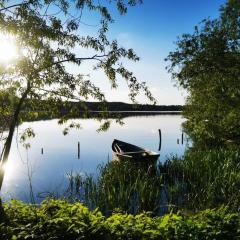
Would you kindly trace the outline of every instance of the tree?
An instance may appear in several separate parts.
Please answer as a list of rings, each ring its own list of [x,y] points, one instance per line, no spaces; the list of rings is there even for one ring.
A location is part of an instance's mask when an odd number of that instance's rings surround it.
[[[134,101],[136,96],[140,90],[143,90],[148,98],[152,101],[154,100],[145,83],[138,82],[133,73],[129,71],[120,62],[124,58],[137,62],[139,59],[132,49],[126,49],[118,45],[117,40],[109,40],[107,34],[109,24],[114,21],[108,7],[111,3],[115,5],[121,15],[126,14],[128,6],[133,6],[141,2],[141,0],[110,0],[104,1],[105,5],[93,0],[75,0],[71,1],[63,0],[24,0],[19,2],[8,0],[0,0],[0,32],[13,36],[17,44],[19,50],[19,54],[18,58],[7,65],[0,65],[0,90],[5,99],[9,103],[14,99],[13,103],[4,110],[5,106],[0,109],[2,115],[10,119],[7,125],[8,132],[1,157],[0,190],[1,188],[4,174],[3,167],[7,160],[11,147],[12,140],[15,128],[21,119],[21,112],[25,104],[37,104],[42,100],[50,102],[51,109],[56,104],[65,103],[71,100],[78,101],[82,101],[91,97],[101,102],[105,101],[104,95],[99,88],[95,86],[89,77],[80,73],[76,75],[68,71],[67,65],[72,64],[79,66],[85,61],[90,61],[93,65],[94,69],[102,69],[110,81],[111,87],[117,88],[117,77],[119,76],[126,80],[130,91],[129,96]],[[79,26],[83,23],[81,18],[84,11],[93,14],[98,14],[99,22],[99,28],[96,32],[96,36],[85,35],[81,35]],[[90,49],[91,55],[87,56],[78,56],[73,49],[77,46],[86,49]]]
[[[208,19],[203,21],[195,30],[193,34],[185,34],[180,37],[176,43],[177,49],[169,54],[166,60],[170,62],[168,69],[172,76],[180,86],[188,91],[189,95],[187,99],[185,112],[184,114],[187,119],[184,125],[186,131],[197,146],[210,147],[229,145],[230,142],[240,144],[240,49],[240,4],[238,0],[232,0],[220,9],[220,14],[219,18],[212,20]]]

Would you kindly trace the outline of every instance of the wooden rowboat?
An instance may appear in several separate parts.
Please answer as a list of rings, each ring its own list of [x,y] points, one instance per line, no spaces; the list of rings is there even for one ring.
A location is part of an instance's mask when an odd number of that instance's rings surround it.
[[[143,148],[118,140],[114,139],[113,143],[112,144],[112,149],[115,156],[115,159],[120,160],[143,161],[146,161],[153,162],[157,160],[159,158],[160,154]]]

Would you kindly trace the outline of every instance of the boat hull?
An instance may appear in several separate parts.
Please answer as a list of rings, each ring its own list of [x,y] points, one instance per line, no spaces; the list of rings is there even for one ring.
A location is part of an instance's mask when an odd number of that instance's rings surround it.
[[[161,154],[142,148],[137,146],[121,141],[115,139],[113,142],[112,147],[112,148],[114,155],[114,160],[121,161],[125,161],[144,162],[149,162],[151,163],[156,162],[160,155]]]
[[[132,158],[127,155],[122,154],[118,154],[114,153],[114,160],[119,161],[128,161],[143,162],[156,162],[158,159],[160,155],[159,154],[155,155],[148,156],[146,157],[132,157]]]

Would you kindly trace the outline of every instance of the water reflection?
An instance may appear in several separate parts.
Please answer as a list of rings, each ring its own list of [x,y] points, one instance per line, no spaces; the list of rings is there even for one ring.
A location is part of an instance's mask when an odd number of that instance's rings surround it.
[[[153,116],[135,116],[124,119],[124,125],[121,126],[113,121],[108,131],[99,133],[96,131],[99,127],[99,122],[93,119],[80,119],[75,121],[79,122],[82,128],[78,130],[72,130],[65,137],[62,133],[66,125],[58,125],[58,120],[53,120],[30,122],[23,123],[19,128],[19,133],[30,126],[36,134],[35,139],[30,139],[31,148],[27,150],[14,141],[9,160],[6,167],[7,169],[4,181],[3,192],[6,198],[14,196],[24,200],[28,200],[29,190],[29,175],[27,170],[29,166],[31,170],[31,179],[35,194],[42,192],[60,192],[67,188],[66,173],[73,170],[80,172],[95,173],[98,165],[107,161],[112,158],[111,144],[114,138],[116,138],[157,152],[159,145],[159,136],[158,129],[161,129],[162,135],[162,146],[160,154],[160,161],[164,161],[169,154],[183,154],[186,145],[177,144],[177,139],[181,139],[181,123],[185,120],[179,115],[157,115]],[[80,142],[80,159],[78,159],[78,142]],[[43,147],[43,155],[41,150]]]

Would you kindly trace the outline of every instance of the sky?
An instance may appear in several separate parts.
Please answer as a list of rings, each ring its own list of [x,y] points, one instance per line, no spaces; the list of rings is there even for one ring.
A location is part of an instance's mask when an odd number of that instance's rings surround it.
[[[126,67],[133,71],[138,80],[146,82],[154,96],[157,100],[157,104],[162,105],[173,105],[184,104],[187,93],[176,86],[176,82],[172,80],[170,75],[165,68],[167,64],[164,60],[167,56],[169,52],[175,49],[174,43],[177,39],[177,37],[185,33],[192,33],[195,26],[206,18],[215,18],[219,16],[219,7],[224,4],[227,0],[144,0],[143,4],[133,7],[128,9],[128,13],[124,16],[119,16],[115,11],[113,16],[116,21],[111,25],[109,33],[110,38],[117,39],[122,46],[129,48],[133,48],[140,58],[138,63],[124,62]],[[84,67],[86,71],[90,71],[91,79],[104,91],[108,101],[117,101],[130,102],[128,95],[129,91],[124,80],[119,81],[119,86],[117,90],[111,88],[104,74],[100,72],[92,72],[87,64]],[[97,19],[86,13],[81,19],[85,22],[93,25],[97,23]],[[82,26],[83,31],[91,33],[97,30],[93,27]],[[137,99],[139,103],[147,103],[147,99],[141,94]]]

